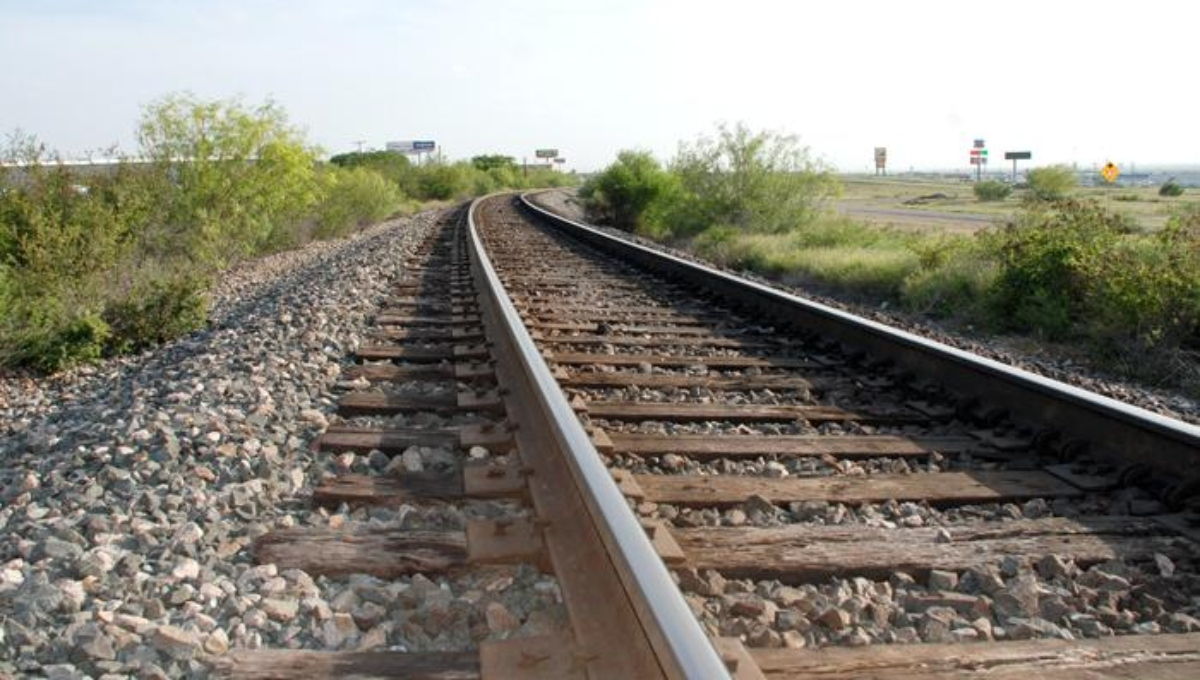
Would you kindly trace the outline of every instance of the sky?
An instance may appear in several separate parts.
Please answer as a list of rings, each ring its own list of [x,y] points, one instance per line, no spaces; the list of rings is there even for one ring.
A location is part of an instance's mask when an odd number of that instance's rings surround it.
[[[1005,151],[1032,150],[1033,163],[1200,164],[1196,36],[1200,7],[1194,0],[1082,1],[861,0],[775,1],[491,0],[0,0],[0,135],[20,128],[69,158],[114,145],[136,154],[135,128],[144,106],[169,93],[186,90],[206,99],[240,97],[252,105],[271,98],[327,153],[383,147],[388,140],[434,139],[449,159],[494,152],[532,160],[536,148],[557,148],[571,170],[590,171],[610,163],[620,149],[645,149],[667,161],[683,141],[693,141],[724,122],[797,135],[815,157],[845,172],[868,171],[875,146],[885,146],[890,170],[966,168],[972,139],[983,138],[998,169]]]

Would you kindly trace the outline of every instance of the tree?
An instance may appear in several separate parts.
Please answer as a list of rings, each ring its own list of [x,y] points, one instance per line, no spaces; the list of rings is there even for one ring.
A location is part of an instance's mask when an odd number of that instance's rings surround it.
[[[373,170],[387,179],[400,185],[407,176],[411,173],[412,165],[408,158],[401,153],[393,151],[371,151],[367,152],[353,152],[331,156],[329,163],[347,169],[362,167]]]
[[[753,133],[743,123],[731,127],[720,125],[715,138],[702,137],[693,144],[683,144],[672,166],[693,204],[687,212],[692,224],[679,225],[689,232],[702,230],[711,226],[724,226],[764,233],[783,233],[810,223],[824,210],[826,201],[839,193],[841,187],[831,172],[810,158],[808,149],[800,145],[795,136],[768,131]]]
[[[513,157],[497,154],[475,156],[471,158],[471,164],[479,170],[486,172],[496,169],[501,169],[516,170],[517,166],[515,159]]]
[[[179,234],[190,234],[190,246],[201,260],[219,264],[260,251],[272,242],[276,230],[285,229],[319,199],[319,186],[315,171],[316,149],[306,144],[300,131],[290,125],[283,110],[271,101],[251,108],[237,99],[204,101],[189,93],[168,95],[146,107],[137,132],[142,154],[163,169],[175,187],[168,212],[168,228]]]
[[[1063,165],[1054,165],[1031,169],[1027,175],[1030,195],[1034,200],[1045,201],[1063,200],[1077,184],[1077,179],[1075,173],[1070,167]]]

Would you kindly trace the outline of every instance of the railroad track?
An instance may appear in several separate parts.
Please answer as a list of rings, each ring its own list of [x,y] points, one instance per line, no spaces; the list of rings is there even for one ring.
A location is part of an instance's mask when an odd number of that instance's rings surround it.
[[[1188,476],[1200,447],[1197,429],[1023,374],[603,236],[567,223],[511,196],[485,198],[451,220],[376,318],[378,342],[359,348],[354,390],[340,399],[346,423],[330,427],[319,443],[332,457],[359,453],[380,463],[372,474],[341,474],[314,488],[313,502],[330,507],[462,507],[465,521],[395,526],[362,523],[277,530],[257,540],[256,560],[331,578],[362,573],[408,592],[414,583],[533,568],[554,578],[546,619],[562,626],[492,625],[492,604],[480,593],[468,652],[244,650],[217,662],[231,678],[340,676],[461,678],[842,677],[1196,677],[1200,672],[1200,550],[1195,540],[1196,485]],[[431,472],[419,456],[429,449],[453,453]]]

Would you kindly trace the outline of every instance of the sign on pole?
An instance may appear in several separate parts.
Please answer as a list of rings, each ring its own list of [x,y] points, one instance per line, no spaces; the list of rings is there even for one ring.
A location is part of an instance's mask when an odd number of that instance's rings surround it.
[[[970,152],[970,164],[976,166],[976,180],[979,181],[982,177],[982,167],[987,163],[988,151],[985,146],[985,140],[981,138],[977,138],[973,140],[973,146]]]
[[[535,156],[538,158],[545,158],[552,159],[558,156],[559,154],[557,149],[549,148],[544,149],[537,149],[535,152]]]
[[[1017,178],[1017,160],[1029,160],[1033,157],[1030,151],[1012,151],[1008,152],[1005,152],[1005,160],[1011,160],[1013,164],[1012,175],[1012,181],[1015,185]]]
[[[1109,183],[1112,183],[1116,181],[1120,174],[1119,168],[1113,162],[1109,162],[1101,169],[1100,173],[1105,180]]]

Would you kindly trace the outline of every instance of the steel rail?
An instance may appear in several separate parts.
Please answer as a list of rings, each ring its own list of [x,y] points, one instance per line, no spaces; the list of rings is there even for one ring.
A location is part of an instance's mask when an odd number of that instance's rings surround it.
[[[521,206],[571,236],[635,264],[723,295],[728,299],[758,307],[776,320],[812,329],[821,336],[836,340],[935,380],[963,397],[977,396],[1057,435],[1060,443],[1085,442],[1091,454],[1124,463],[1143,462],[1180,480],[1195,480],[1200,459],[1200,427],[1174,419],[1011,366],[730,274],[625,240],[551,212],[530,200],[531,194],[523,194]]]
[[[472,269],[498,328],[489,335],[495,343],[509,346],[506,356],[515,357],[534,394],[524,404],[536,403],[539,413],[521,415],[536,418],[550,430],[569,467],[588,510],[649,643],[666,678],[718,679],[731,677],[723,661],[704,632],[640,524],[565,397],[508,296],[486,252],[475,222],[475,212],[483,201],[497,198],[493,195],[474,200],[468,213],[468,233]],[[571,616],[599,616],[599,612],[571,612]],[[623,651],[616,648],[608,652],[620,655]]]

